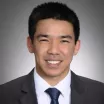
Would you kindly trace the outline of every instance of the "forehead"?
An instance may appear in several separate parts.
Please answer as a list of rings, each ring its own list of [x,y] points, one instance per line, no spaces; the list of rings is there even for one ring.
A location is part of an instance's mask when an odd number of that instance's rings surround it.
[[[72,36],[74,36],[73,25],[72,24],[68,22],[63,20],[49,19],[42,19],[44,20],[41,20],[37,23],[36,32],[35,34],[37,35],[40,34],[44,34],[57,37],[57,36],[64,35],[68,35],[68,34]]]

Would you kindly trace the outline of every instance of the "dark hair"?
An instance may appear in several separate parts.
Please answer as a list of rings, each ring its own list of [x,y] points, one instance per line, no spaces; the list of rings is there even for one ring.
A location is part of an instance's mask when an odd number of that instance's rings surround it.
[[[28,27],[29,35],[32,41],[33,42],[35,31],[36,33],[36,26],[39,21],[43,19],[53,18],[54,19],[63,20],[67,21],[73,25],[75,37],[75,44],[76,42],[77,41],[79,37],[80,31],[79,21],[77,16],[75,12],[69,8],[64,4],[56,2],[47,2],[49,3],[44,3],[40,5],[39,5],[35,8],[33,10],[29,18]]]

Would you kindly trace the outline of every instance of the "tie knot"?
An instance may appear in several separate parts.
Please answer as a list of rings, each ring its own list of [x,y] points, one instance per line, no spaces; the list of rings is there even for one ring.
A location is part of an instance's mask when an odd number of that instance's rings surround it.
[[[48,88],[45,92],[50,95],[51,99],[58,100],[60,93],[60,91],[58,89],[54,88]]]

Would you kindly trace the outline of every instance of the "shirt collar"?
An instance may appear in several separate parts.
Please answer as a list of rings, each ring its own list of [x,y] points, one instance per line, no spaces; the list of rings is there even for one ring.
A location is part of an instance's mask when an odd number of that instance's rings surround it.
[[[36,71],[36,69],[34,69],[34,79],[36,91],[37,96],[39,96],[43,93],[44,93],[45,90],[51,87],[52,89],[53,87],[58,89],[61,93],[64,98],[65,94],[66,96],[68,92],[69,94],[70,89],[71,77],[71,72],[69,71],[66,77],[56,85],[55,86],[51,86],[39,75]],[[43,85],[44,85],[44,86],[43,87]]]
[[[70,90],[71,78],[71,72],[69,71],[66,77],[56,85],[54,87],[58,89],[64,97],[66,95],[68,94]]]
[[[36,72],[36,69],[34,69],[34,77],[35,85],[37,96],[39,96],[43,93],[45,93],[43,92],[51,86]]]

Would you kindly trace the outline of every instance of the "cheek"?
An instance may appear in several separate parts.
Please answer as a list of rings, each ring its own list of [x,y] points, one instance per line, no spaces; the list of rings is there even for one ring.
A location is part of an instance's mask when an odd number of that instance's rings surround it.
[[[45,45],[37,45],[35,48],[35,52],[34,52],[36,56],[41,57],[45,55],[47,51],[48,47]]]
[[[67,58],[72,57],[74,53],[74,47],[70,46],[63,46],[65,47],[61,47],[60,49],[66,59]]]

